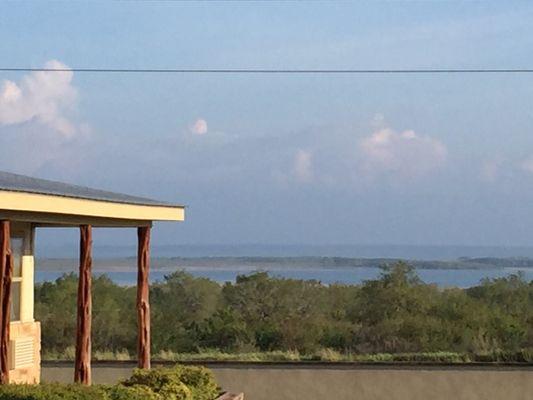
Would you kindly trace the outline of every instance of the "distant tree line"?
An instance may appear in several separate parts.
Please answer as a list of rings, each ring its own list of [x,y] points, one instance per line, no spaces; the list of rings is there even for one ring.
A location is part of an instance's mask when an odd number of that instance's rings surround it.
[[[207,349],[217,349],[224,352],[297,351],[304,354],[326,349],[347,353],[364,353],[451,352],[480,354],[498,351],[515,352],[533,349],[533,282],[527,282],[521,274],[481,282],[478,286],[467,288],[441,288],[421,281],[412,266],[402,261],[383,267],[380,277],[357,285],[324,285],[317,281],[275,278],[262,271],[237,277],[236,282],[221,285],[207,278],[196,278],[184,272],[171,273],[162,281],[152,285],[150,294],[152,318],[152,346],[154,355],[163,351],[195,353]],[[93,279],[93,350],[136,352],[136,315],[135,306],[136,288],[117,285],[104,275]],[[75,336],[77,277],[73,274],[67,274],[54,281],[36,285],[36,319],[42,323],[42,345],[44,352],[60,353],[73,346]]]

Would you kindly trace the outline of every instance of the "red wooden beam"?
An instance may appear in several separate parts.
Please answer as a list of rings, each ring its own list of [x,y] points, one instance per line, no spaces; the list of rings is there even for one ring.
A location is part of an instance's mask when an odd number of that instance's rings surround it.
[[[138,266],[137,289],[137,302],[138,324],[138,368],[150,369],[150,317],[149,294],[149,279],[150,257],[150,227],[138,227]]]
[[[75,367],[75,374],[74,378],[75,382],[87,385],[91,385],[91,317],[92,309],[91,286],[92,252],[92,229],[90,225],[82,225],[80,228],[80,259],[78,288],[77,309],[77,329],[76,344]]]
[[[7,384],[9,381],[9,375],[8,354],[10,335],[10,320],[11,298],[11,286],[13,270],[13,262],[10,244],[10,221],[0,221],[0,384]]]

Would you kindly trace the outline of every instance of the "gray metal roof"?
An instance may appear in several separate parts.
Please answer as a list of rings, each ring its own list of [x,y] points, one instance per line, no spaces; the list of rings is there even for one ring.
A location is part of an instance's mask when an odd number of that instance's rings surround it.
[[[23,175],[0,171],[0,190],[53,195],[67,197],[120,203],[156,206],[174,206],[178,207],[178,205],[151,199],[124,194],[94,189],[87,187],[74,185],[48,180],[35,178]]]

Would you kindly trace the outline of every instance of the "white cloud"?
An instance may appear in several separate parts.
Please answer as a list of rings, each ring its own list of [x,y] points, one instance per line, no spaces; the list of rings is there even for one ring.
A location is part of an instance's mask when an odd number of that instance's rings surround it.
[[[533,157],[529,157],[521,162],[520,167],[522,170],[528,173],[533,174]]]
[[[309,151],[301,149],[298,149],[294,157],[292,173],[296,180],[303,182],[310,182],[314,179],[312,160],[314,155]]]
[[[480,176],[483,181],[491,183],[496,181],[502,174],[502,169],[504,166],[504,159],[499,158],[484,160],[481,165],[480,172]]]
[[[198,135],[203,135],[207,133],[208,131],[208,125],[206,120],[200,118],[195,121],[190,127],[190,131],[195,134]]]
[[[418,135],[412,130],[397,132],[389,128],[384,128],[377,131],[360,141],[360,148],[363,158],[363,169],[366,174],[371,176],[382,175],[391,175],[408,178],[420,177],[440,167],[446,162],[447,150],[444,144],[438,140],[427,136]]]
[[[68,110],[74,107],[77,97],[77,91],[72,85],[73,71],[58,72],[38,71],[24,76],[18,84],[9,80],[4,80],[0,87],[0,125],[13,125],[35,120],[51,128],[65,137],[70,137],[77,133],[79,128],[66,117]],[[53,60],[47,62],[44,67],[48,69],[68,69],[67,66],[58,61]]]

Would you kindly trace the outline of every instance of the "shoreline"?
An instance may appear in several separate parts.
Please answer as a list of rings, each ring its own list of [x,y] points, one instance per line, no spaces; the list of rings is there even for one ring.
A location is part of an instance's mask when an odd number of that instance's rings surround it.
[[[357,258],[335,257],[152,257],[151,270],[162,272],[171,272],[182,269],[191,271],[211,269],[236,271],[267,270],[273,271],[290,269],[311,271],[318,270],[355,270],[363,268],[378,268],[400,261],[405,261],[411,265],[417,270],[476,270],[480,271],[523,270],[533,270],[533,259],[527,258],[494,258],[458,259],[445,261],[429,260],[404,260],[397,258]],[[136,270],[136,259],[132,257],[111,258],[93,259],[93,270],[111,272],[132,271]],[[51,272],[76,272],[78,267],[78,260],[74,258],[37,258],[36,263],[40,270]]]

